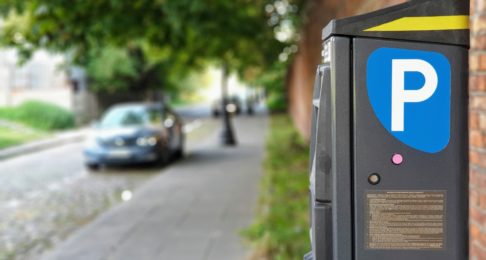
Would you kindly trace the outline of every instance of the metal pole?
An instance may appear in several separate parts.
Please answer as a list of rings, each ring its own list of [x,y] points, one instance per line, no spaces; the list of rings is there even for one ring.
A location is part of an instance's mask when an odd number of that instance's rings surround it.
[[[237,144],[235,136],[232,127],[230,115],[226,108],[228,101],[228,66],[225,61],[222,66],[221,90],[222,110],[222,126],[220,138],[221,138],[221,144],[225,146],[234,146]]]

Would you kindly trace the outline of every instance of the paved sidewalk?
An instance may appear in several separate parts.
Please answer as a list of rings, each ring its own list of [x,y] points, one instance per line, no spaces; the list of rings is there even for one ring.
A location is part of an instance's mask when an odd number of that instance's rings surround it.
[[[89,128],[80,128],[82,129],[77,129],[59,133],[49,137],[39,140],[3,149],[0,149],[0,161],[21,155],[24,155],[30,153],[38,152],[43,150],[52,148],[71,143],[79,142],[83,141],[89,132]]]
[[[164,173],[156,177],[135,191],[133,199],[110,210],[80,230],[43,259],[180,259],[184,260],[199,259],[242,259],[248,254],[238,234],[239,230],[249,225],[253,217],[256,205],[264,146],[264,136],[267,126],[266,117],[260,116],[251,118],[241,117],[234,122],[239,144],[236,148],[223,148],[217,145],[217,134],[186,156],[184,160],[166,169]]]

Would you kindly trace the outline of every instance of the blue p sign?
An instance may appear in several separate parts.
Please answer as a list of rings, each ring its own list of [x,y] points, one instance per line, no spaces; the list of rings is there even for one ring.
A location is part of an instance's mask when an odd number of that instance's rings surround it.
[[[451,72],[450,63],[444,55],[436,52],[410,50],[391,48],[379,48],[370,55],[367,65],[367,89],[370,102],[373,109],[379,120],[389,133],[402,142],[409,146],[418,150],[430,153],[436,153],[442,150],[448,145],[450,137],[450,106],[451,84]]]

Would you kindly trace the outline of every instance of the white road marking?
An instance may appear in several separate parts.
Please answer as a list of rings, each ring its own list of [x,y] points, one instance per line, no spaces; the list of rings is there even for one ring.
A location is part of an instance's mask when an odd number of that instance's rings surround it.
[[[185,125],[184,124],[183,131],[185,134],[189,133],[202,126],[202,121],[199,119],[197,119],[193,121]]]

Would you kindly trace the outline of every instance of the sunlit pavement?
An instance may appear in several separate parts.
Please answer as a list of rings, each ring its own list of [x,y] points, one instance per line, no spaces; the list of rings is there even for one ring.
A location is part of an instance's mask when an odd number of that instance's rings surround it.
[[[56,245],[83,225],[91,221],[102,212],[125,199],[141,184],[165,171],[159,167],[108,168],[96,173],[90,173],[85,170],[81,151],[83,145],[79,142],[1,161],[0,163],[0,259],[35,259],[46,250]],[[220,123],[203,115],[201,119],[197,119],[188,113],[186,120],[189,132],[187,136],[187,149],[189,153],[201,142],[206,139],[218,129]]]
[[[256,204],[258,182],[261,174],[261,161],[263,156],[264,136],[267,123],[264,115],[252,117],[241,116],[235,122],[239,145],[233,148],[223,148],[217,144],[217,132],[189,152],[184,160],[166,169],[164,173],[153,178],[134,192],[131,200],[113,208],[77,232],[53,251],[45,255],[45,259],[241,259],[247,254],[238,234],[239,230],[251,222]]]

